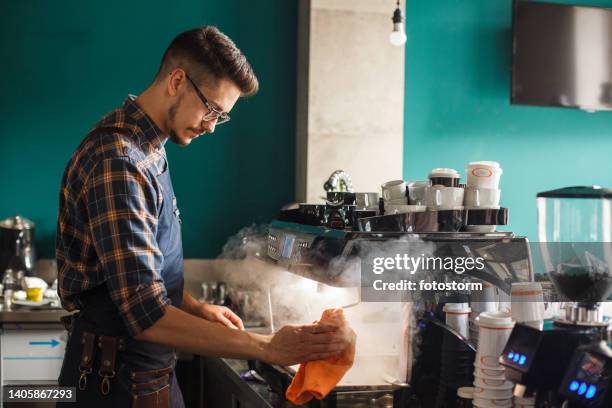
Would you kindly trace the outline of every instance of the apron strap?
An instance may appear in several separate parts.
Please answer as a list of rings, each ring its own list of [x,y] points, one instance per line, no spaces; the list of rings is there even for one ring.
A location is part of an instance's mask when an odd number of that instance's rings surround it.
[[[95,334],[87,332],[83,332],[82,337],[82,345],[83,343],[81,358],[79,366],[80,376],[78,385],[80,390],[85,390],[87,386],[87,376],[92,373],[92,368],[94,360],[95,344]]]
[[[123,338],[99,335],[98,340],[98,345],[101,350],[101,361],[100,368],[97,373],[102,377],[101,388],[101,393],[104,395],[108,395],[110,391],[110,379],[115,377],[116,373],[115,368],[116,362],[117,350],[125,350],[125,341]]]

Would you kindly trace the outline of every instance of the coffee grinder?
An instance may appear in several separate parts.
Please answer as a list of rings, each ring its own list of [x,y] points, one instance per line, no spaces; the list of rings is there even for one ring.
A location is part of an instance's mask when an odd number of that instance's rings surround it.
[[[612,344],[603,341],[578,348],[574,354],[559,388],[559,392],[567,402],[568,408],[600,408],[612,406]]]
[[[538,234],[542,264],[560,296],[569,303],[563,316],[537,324],[516,324],[500,359],[506,370],[506,377],[517,384],[513,395],[519,397],[535,397],[537,407],[560,407],[567,398],[559,389],[577,350],[582,350],[581,346],[593,347],[607,336],[607,327],[599,308],[600,302],[608,298],[612,290],[612,278],[609,267],[612,263],[611,245],[612,229],[612,190],[595,187],[569,187],[537,194],[538,217]],[[582,394],[586,395],[589,389],[587,384]],[[579,382],[577,391],[582,389]]]

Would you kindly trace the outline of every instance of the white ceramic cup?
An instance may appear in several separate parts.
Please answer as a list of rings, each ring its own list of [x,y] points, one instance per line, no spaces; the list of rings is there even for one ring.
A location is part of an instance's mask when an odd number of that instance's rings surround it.
[[[398,214],[414,212],[422,212],[426,211],[426,207],[418,205],[405,205],[407,204],[399,205],[388,205],[386,202],[384,207],[385,211],[385,215],[392,214]]]
[[[445,312],[446,320],[446,324],[454,329],[461,334],[465,338],[469,339],[469,315],[471,310],[467,303],[448,303],[444,305],[443,310]]]
[[[463,209],[464,189],[457,187],[431,186],[426,188],[426,204],[429,209],[434,211],[441,210],[446,210]]]
[[[467,180],[467,187],[475,187],[491,189],[498,189],[500,178],[503,172],[499,164],[499,163],[491,161],[477,161],[473,162],[470,162],[466,168]]]
[[[406,197],[406,182],[403,180],[393,180],[385,183],[381,186],[382,190],[383,198],[385,200],[394,200],[401,199]]]
[[[544,320],[544,311],[545,311],[542,285],[538,282],[519,282],[512,284],[511,295],[511,311],[512,319],[518,322],[538,322]]]
[[[499,208],[500,198],[501,194],[501,190],[497,189],[493,189],[476,187],[466,187],[465,192],[464,199],[464,203],[465,207],[472,208]]]
[[[426,205],[426,193],[427,189],[430,185],[430,181],[415,181],[408,183],[407,187],[408,191],[408,196],[409,204],[416,205]]]
[[[483,312],[475,319],[479,327],[479,341],[476,356],[476,362],[480,365],[486,367],[500,367],[499,358],[514,326],[514,323],[508,313],[500,312]]]

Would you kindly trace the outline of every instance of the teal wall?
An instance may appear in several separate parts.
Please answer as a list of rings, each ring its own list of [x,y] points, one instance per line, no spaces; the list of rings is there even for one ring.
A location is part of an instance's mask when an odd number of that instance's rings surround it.
[[[37,222],[38,246],[41,256],[52,256],[59,183],[65,164],[76,145],[99,117],[122,102],[127,93],[138,93],[151,81],[162,53],[175,33],[203,24],[215,24],[234,39],[253,64],[263,86],[258,96],[238,102],[231,122],[185,149],[167,144],[175,187],[182,213],[185,252],[187,257],[214,257],[227,238],[249,223],[269,221],[283,204],[292,200],[294,183],[295,75],[297,6],[295,1],[264,0],[254,3],[236,0],[163,2],[110,0],[101,2],[26,0],[19,2],[2,2],[0,9],[0,175],[0,219],[19,212]],[[510,76],[511,0],[407,1],[407,20],[404,177],[408,179],[424,178],[432,167],[449,166],[462,171],[469,160],[498,160],[504,167],[502,203],[511,209],[510,230],[536,238],[535,192],[566,185],[591,184],[612,185],[612,112],[591,114],[572,109],[513,106],[509,103]],[[610,0],[574,1],[570,3],[610,6]]]
[[[20,213],[36,222],[39,255],[49,257],[54,255],[53,244],[60,182],[64,167],[75,147],[96,121],[104,114],[122,103],[127,93],[140,93],[154,76],[163,52],[173,37],[181,31],[205,24],[216,25],[233,39],[248,57],[260,79],[261,91],[254,97],[240,101],[233,110],[231,122],[185,148],[167,144],[171,170],[182,216],[185,253],[187,257],[215,257],[227,238],[251,222],[265,222],[274,216],[282,205],[292,200],[294,188],[295,75],[297,3],[284,0],[262,0],[255,3],[236,0],[194,0],[173,2],[146,0],[85,2],[80,1],[22,0],[0,5],[0,185],[0,219]]]
[[[563,186],[593,184],[612,186],[612,112],[588,113],[572,109],[510,105],[511,23],[511,0],[453,0],[407,1],[407,21],[404,174],[405,179],[422,179],[432,167],[454,167],[465,176],[465,165],[472,160],[493,160],[501,162],[504,172],[501,183],[503,205],[510,208],[510,229],[536,240],[536,192]],[[560,1],[555,2],[611,7],[610,0]]]

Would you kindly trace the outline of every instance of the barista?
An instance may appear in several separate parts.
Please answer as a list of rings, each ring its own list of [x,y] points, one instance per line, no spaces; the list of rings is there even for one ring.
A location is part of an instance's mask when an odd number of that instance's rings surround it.
[[[229,113],[239,97],[255,94],[259,82],[246,58],[230,39],[214,27],[203,27],[184,32],[175,38],[166,51],[155,79],[138,97],[128,96],[123,105],[103,117],[75,151],[65,170],[61,186],[56,248],[59,271],[59,291],[63,306],[69,311],[80,310],[67,324],[70,333],[59,381],[61,386],[76,387],[77,406],[90,407],[184,407],[184,402],[174,374],[177,349],[203,355],[260,360],[275,364],[288,365],[337,355],[347,347],[353,334],[348,327],[338,328],[321,324],[283,327],[274,335],[261,335],[245,332],[241,320],[227,308],[198,302],[183,289],[183,259],[179,213],[173,191],[164,145],[167,139],[183,147],[202,134],[214,132],[215,126],[230,121]]]

